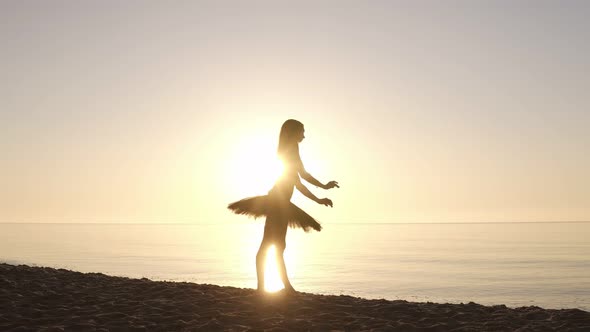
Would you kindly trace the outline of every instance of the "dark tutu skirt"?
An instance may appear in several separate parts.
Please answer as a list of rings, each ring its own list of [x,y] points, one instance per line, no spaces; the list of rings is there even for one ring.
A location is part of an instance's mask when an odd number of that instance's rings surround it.
[[[304,211],[289,201],[280,201],[268,195],[262,195],[243,199],[228,205],[228,209],[237,214],[246,215],[255,218],[273,215],[287,221],[288,225],[293,228],[301,228],[307,232],[311,229],[318,231],[321,231],[322,227],[316,220]]]

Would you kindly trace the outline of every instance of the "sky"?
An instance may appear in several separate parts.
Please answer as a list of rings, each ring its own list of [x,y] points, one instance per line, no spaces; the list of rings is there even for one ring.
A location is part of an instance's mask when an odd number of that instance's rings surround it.
[[[342,188],[327,191],[307,185],[318,196],[334,200],[334,208],[323,207],[296,193],[292,201],[323,223],[406,222],[473,222],[590,221],[590,42],[590,3],[581,1],[67,1],[1,1],[0,14],[0,222],[229,223],[248,222],[225,209],[229,202],[269,191],[276,175],[276,147],[281,123],[291,117],[305,124],[306,138],[299,146],[305,168],[322,182],[338,180]]]

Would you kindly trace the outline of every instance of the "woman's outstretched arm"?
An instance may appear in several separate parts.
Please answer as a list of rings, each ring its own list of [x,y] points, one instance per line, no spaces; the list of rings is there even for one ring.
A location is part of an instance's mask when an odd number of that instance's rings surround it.
[[[300,157],[298,152],[297,152],[295,164],[297,171],[301,177],[302,178],[311,184],[312,184],[323,189],[331,189],[335,187],[339,189],[339,185],[337,181],[330,181],[326,184],[322,184],[319,180],[315,179],[312,175],[305,170],[303,163]]]
[[[326,198],[320,199],[315,196],[309,189],[302,184],[302,183],[297,176],[296,184],[295,182],[295,187],[305,196],[319,204],[332,207],[333,205],[332,201],[330,199]]]
[[[302,164],[301,165],[299,172],[300,176],[304,179],[311,184],[324,189],[339,188],[338,182],[336,181],[331,181],[324,185],[305,170]]]

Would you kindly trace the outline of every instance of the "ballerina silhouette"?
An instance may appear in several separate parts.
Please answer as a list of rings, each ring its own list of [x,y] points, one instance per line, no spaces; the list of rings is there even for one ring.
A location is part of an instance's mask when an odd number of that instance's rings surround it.
[[[278,155],[284,165],[283,173],[267,195],[246,198],[228,205],[228,209],[235,213],[255,217],[266,216],[263,238],[256,257],[256,266],[258,286],[258,291],[264,291],[264,274],[265,268],[264,263],[268,249],[271,245],[275,245],[278,258],[278,267],[281,280],[286,292],[295,292],[288,278],[283,255],[286,245],[286,234],[288,226],[301,228],[307,232],[312,228],[318,232],[322,229],[321,225],[312,217],[290,201],[295,187],[304,195],[319,204],[332,207],[333,203],[330,199],[326,198],[319,199],[302,184],[300,176],[308,182],[323,189],[339,188],[338,182],[332,180],[324,185],[305,170],[299,154],[299,143],[305,138],[303,124],[297,120],[289,119],[283,123],[279,136]]]

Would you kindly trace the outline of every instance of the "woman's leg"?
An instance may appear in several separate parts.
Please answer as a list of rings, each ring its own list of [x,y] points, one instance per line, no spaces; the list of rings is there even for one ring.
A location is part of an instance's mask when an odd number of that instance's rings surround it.
[[[284,252],[286,248],[286,235],[288,227],[286,222],[281,225],[279,233],[277,234],[276,249],[277,260],[277,264],[279,275],[286,291],[291,292],[295,292],[295,290],[291,284],[288,277],[286,266],[284,259]]]
[[[270,243],[264,238],[262,241],[256,256],[256,261],[257,283],[257,291],[264,291],[265,279],[265,265],[266,257]]]
[[[286,267],[284,259],[284,252],[286,247],[286,243],[284,241],[280,243],[278,243],[276,248],[278,271],[282,282],[286,291],[293,292],[295,291],[288,278]]]

